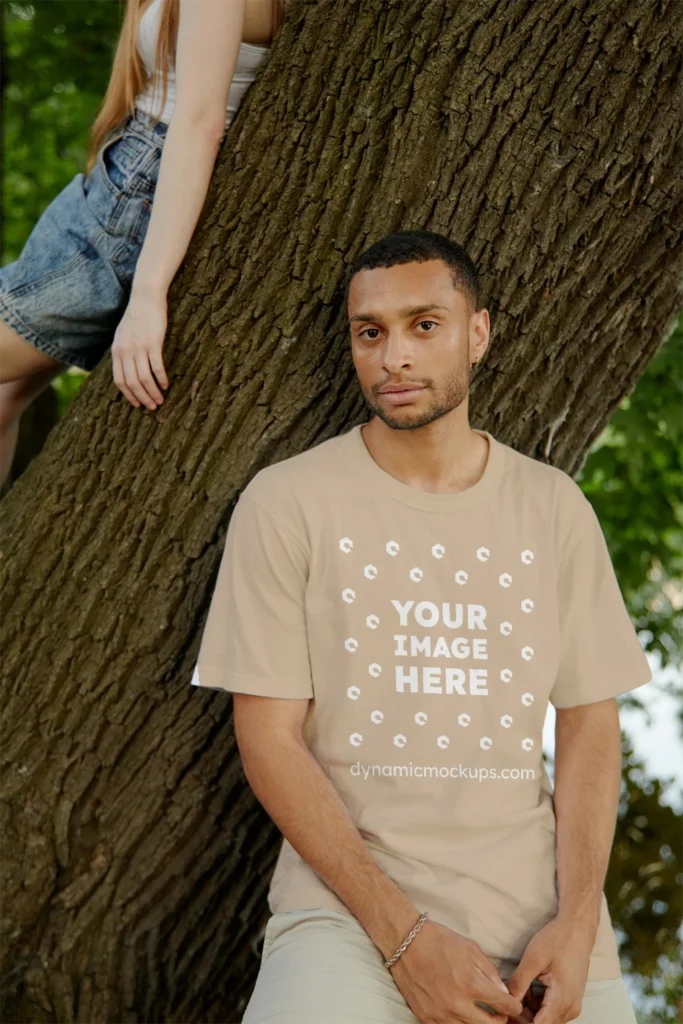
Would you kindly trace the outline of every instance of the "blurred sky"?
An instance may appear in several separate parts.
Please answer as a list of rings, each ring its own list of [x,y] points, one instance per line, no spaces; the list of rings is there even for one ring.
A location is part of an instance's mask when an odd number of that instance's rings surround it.
[[[679,701],[672,696],[662,691],[663,683],[678,681],[678,671],[672,667],[663,671],[657,667],[659,659],[648,655],[648,659],[653,670],[653,681],[632,691],[646,708],[650,718],[640,710],[625,707],[620,710],[620,721],[623,729],[632,741],[635,758],[643,760],[646,773],[650,776],[663,780],[671,777],[675,780],[663,796],[661,801],[683,811],[683,746],[679,713]],[[544,751],[554,757],[555,708],[549,704],[544,726],[543,739]]]

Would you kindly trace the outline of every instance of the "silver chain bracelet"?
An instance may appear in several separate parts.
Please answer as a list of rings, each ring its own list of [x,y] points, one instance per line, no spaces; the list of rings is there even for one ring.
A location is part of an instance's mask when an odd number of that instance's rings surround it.
[[[412,940],[417,932],[421,927],[429,915],[427,911],[425,911],[420,914],[420,918],[407,937],[392,957],[392,958],[384,962],[384,967],[389,968],[398,960]]]

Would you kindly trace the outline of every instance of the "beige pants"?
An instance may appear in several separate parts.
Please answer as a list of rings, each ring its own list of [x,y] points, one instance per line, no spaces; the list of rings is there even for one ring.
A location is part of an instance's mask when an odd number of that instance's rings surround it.
[[[272,914],[266,925],[261,964],[254,989],[241,1024],[419,1024],[419,1020],[411,1010],[384,964],[382,955],[357,919],[330,909],[310,909]],[[588,980],[584,994],[581,1013],[571,1024],[636,1024],[636,1018],[622,977],[614,980]]]

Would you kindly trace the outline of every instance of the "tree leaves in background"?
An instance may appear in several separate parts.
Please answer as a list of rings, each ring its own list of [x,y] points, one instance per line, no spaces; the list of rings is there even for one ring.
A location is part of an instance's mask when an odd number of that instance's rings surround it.
[[[625,398],[601,435],[598,446],[590,452],[577,479],[601,520],[619,583],[636,626],[650,634],[647,650],[660,655],[662,667],[681,664],[683,652],[683,316],[679,316],[666,340],[629,397]]]
[[[3,89],[3,263],[15,259],[43,209],[77,172],[84,170],[89,131],[106,89],[123,10],[118,0],[91,0],[87,3],[70,0],[37,0],[33,3],[10,2],[3,5]]]

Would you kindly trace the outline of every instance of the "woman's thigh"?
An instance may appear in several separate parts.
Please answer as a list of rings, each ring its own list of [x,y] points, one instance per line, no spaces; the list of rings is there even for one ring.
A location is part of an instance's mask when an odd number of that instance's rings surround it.
[[[382,955],[359,923],[346,915],[326,909],[310,909],[274,914],[268,921],[261,964],[254,990],[242,1019],[242,1024],[385,1024],[418,1024],[418,1018],[413,1014],[383,962]]]
[[[56,375],[68,368],[69,363],[56,359],[27,342],[9,326],[0,320],[0,384],[12,384],[13,388],[5,387],[6,392],[23,391],[28,388],[33,396],[35,386],[45,380],[46,384]]]

